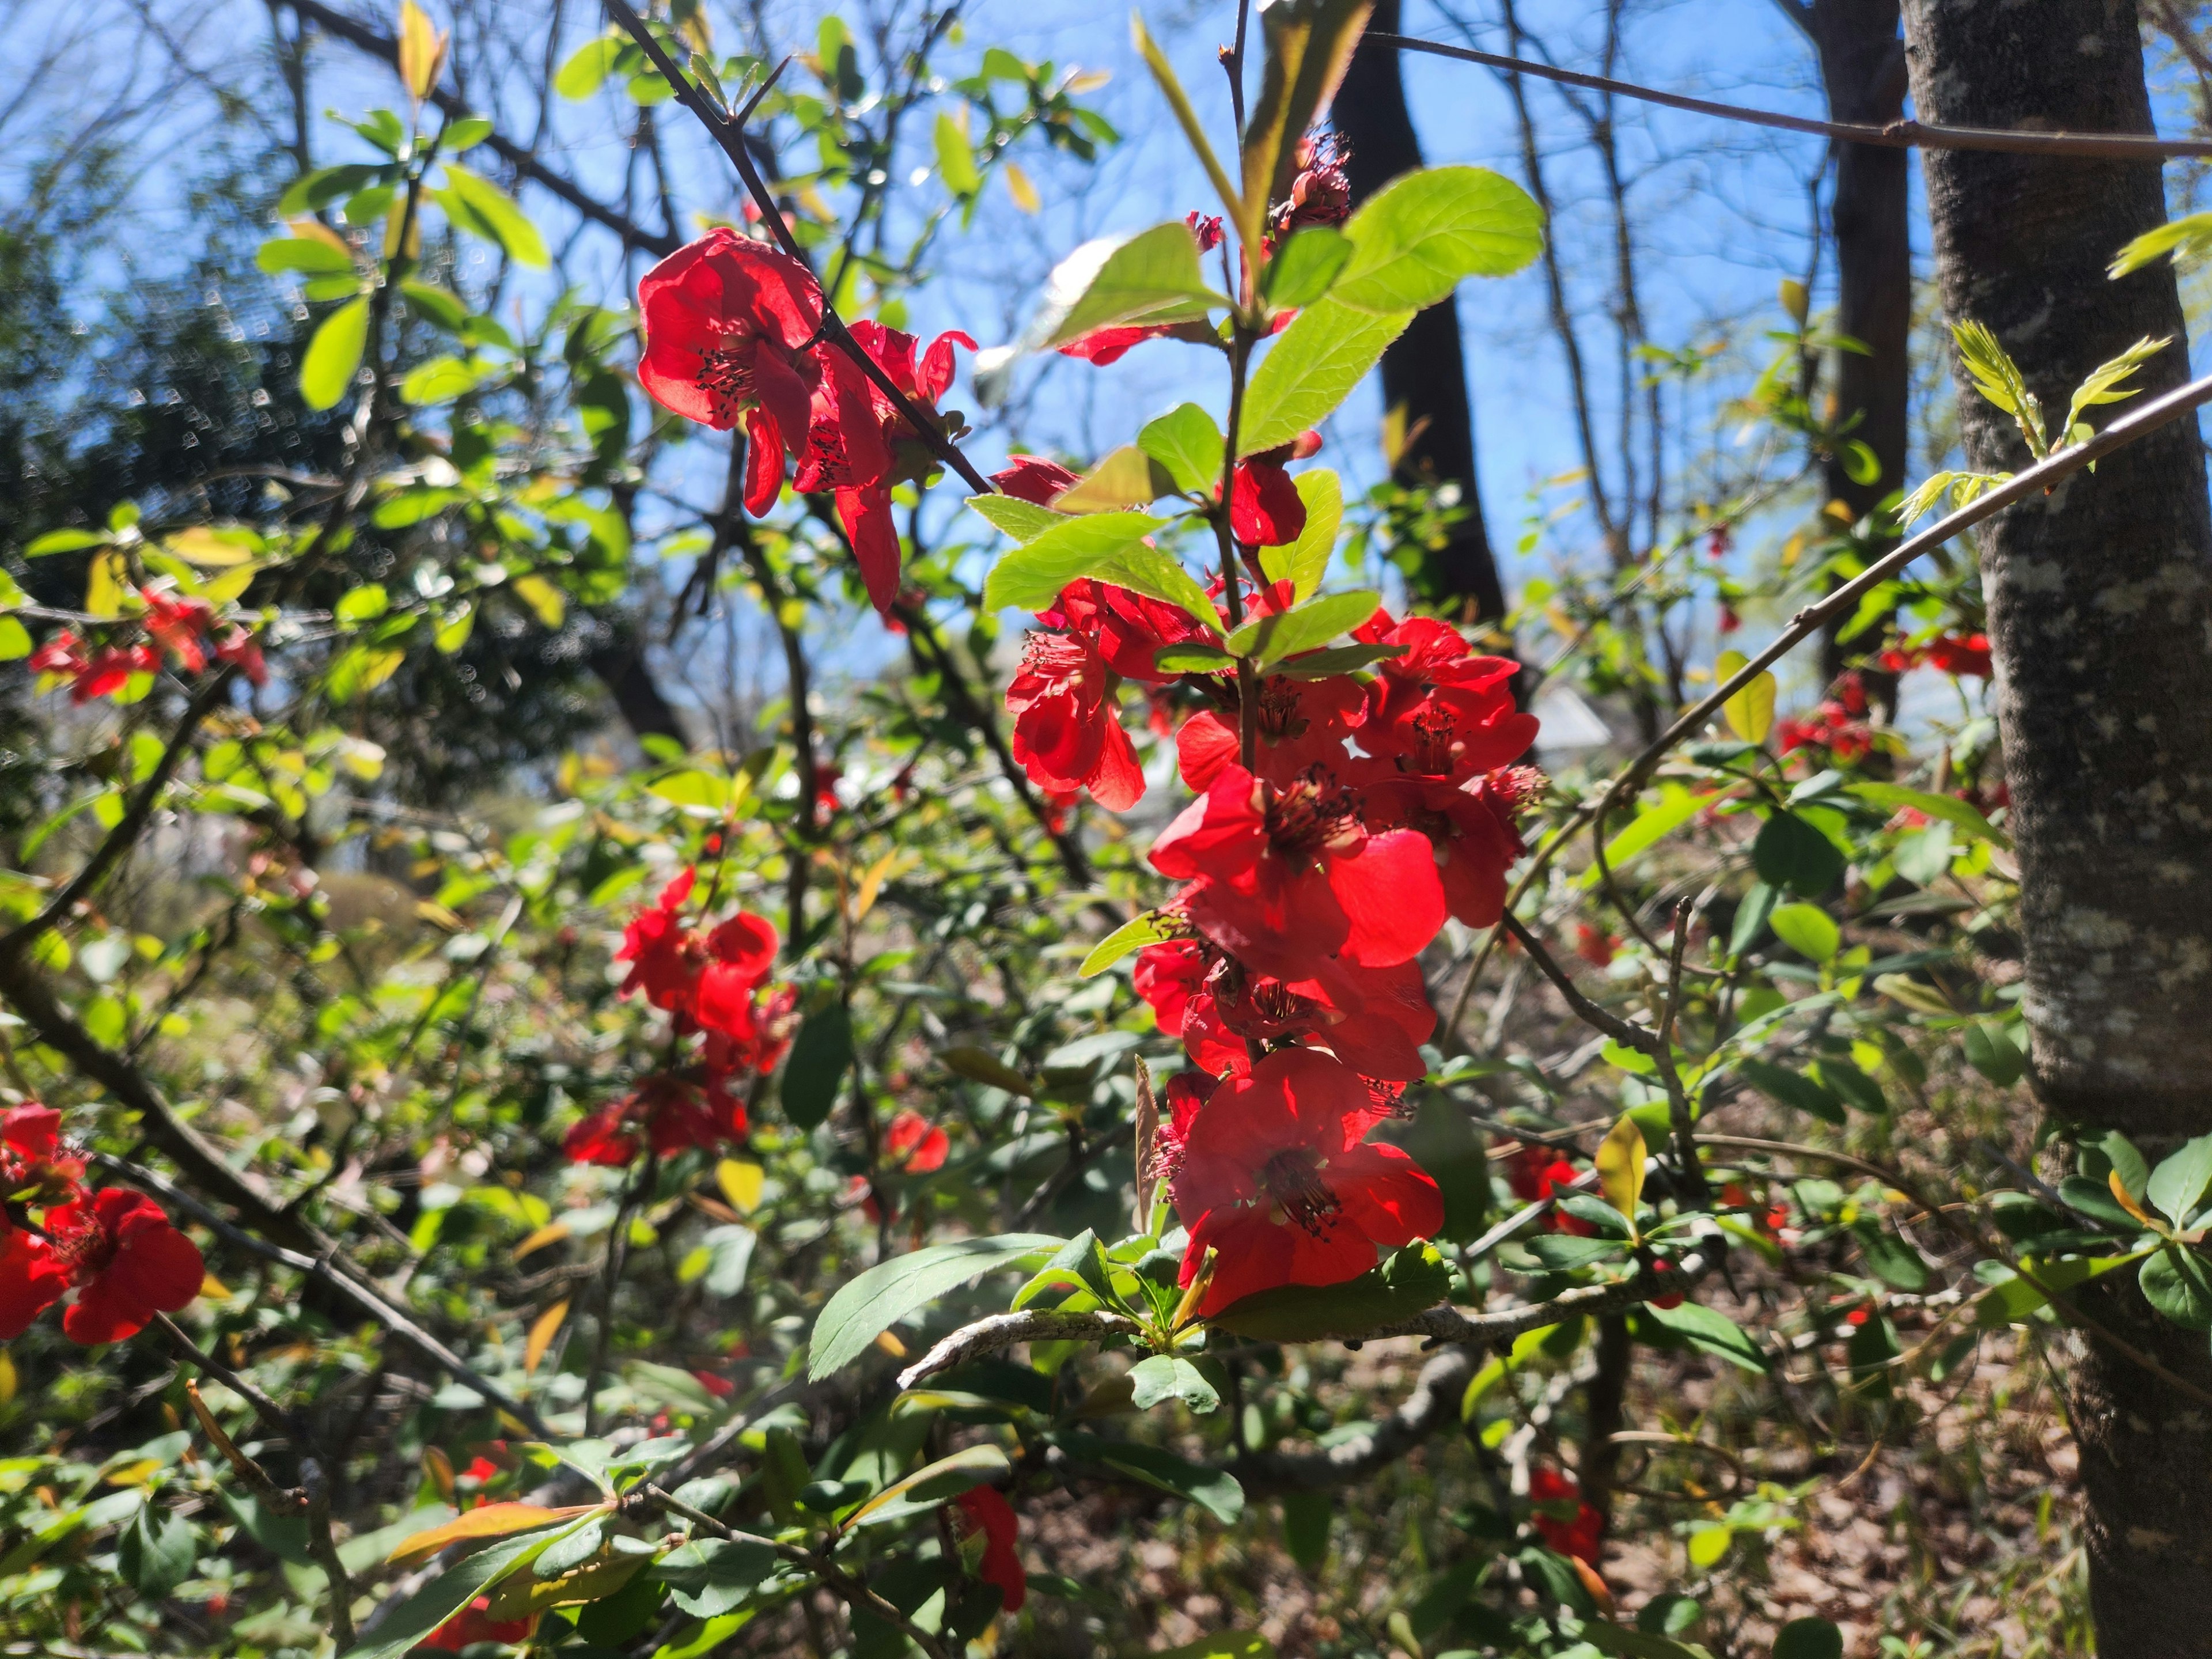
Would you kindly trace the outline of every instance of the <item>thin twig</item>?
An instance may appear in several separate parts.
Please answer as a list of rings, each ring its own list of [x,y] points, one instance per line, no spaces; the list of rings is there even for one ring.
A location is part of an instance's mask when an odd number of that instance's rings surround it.
[[[1919,147],[2124,161],[2212,156],[2212,141],[2162,139],[2153,135],[2067,133],[1956,127],[1903,120],[1884,125],[1826,121],[1706,100],[1528,60],[1390,33],[1370,32],[1364,40],[1398,50],[1438,56],[1688,112],[1844,142],[1895,149]]]

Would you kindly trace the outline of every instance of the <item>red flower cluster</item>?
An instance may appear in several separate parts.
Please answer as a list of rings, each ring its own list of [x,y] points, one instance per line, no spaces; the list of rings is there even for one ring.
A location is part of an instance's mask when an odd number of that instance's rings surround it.
[[[1531,1520],[1536,1531],[1552,1550],[1595,1567],[1600,1561],[1604,1527],[1602,1516],[1582,1497],[1578,1481],[1572,1476],[1543,1466],[1530,1471],[1529,1496],[1537,1509]]]
[[[797,992],[789,986],[764,989],[780,945],[777,930],[766,918],[741,910],[714,926],[686,924],[682,914],[696,886],[696,869],[688,867],[665,886],[656,902],[630,921],[615,959],[630,964],[621,994],[642,991],[651,1004],[672,1014],[678,1036],[702,1036],[694,1065],[653,1074],[627,1097],[585,1116],[568,1129],[563,1148],[571,1161],[617,1166],[630,1163],[644,1146],[663,1156],[690,1147],[707,1150],[742,1139],[749,1128],[745,1105],[732,1087],[739,1079],[771,1073],[788,1046],[797,1017]]]
[[[1514,818],[1541,779],[1513,763],[1534,739],[1536,721],[1516,709],[1507,686],[1514,664],[1476,655],[1448,624],[1377,613],[1356,635],[1390,651],[1372,676],[1301,674],[1295,657],[1257,686],[1248,757],[1236,679],[1224,672],[1175,675],[1158,669],[1158,651],[1199,631],[1180,611],[1088,579],[1065,589],[1010,690],[1018,757],[1048,788],[1080,783],[1113,808],[1134,803],[1143,787],[1133,744],[1121,726],[1114,690],[1121,678],[1179,684],[1206,702],[1174,733],[1180,775],[1198,797],[1164,830],[1149,854],[1155,869],[1183,884],[1164,908],[1181,934],[1138,954],[1133,983],[1197,1068],[1173,1079],[1152,1164],[1190,1232],[1182,1282],[1211,1273],[1198,1307],[1206,1316],[1269,1286],[1342,1283],[1374,1266],[1377,1251],[1430,1236],[1443,1221],[1438,1188],[1403,1152],[1366,1138],[1427,1066],[1419,1051],[1437,1023],[1415,960],[1451,915],[1473,927],[1494,924],[1502,910],[1507,868],[1522,850]],[[1040,463],[1021,460],[1012,482],[1051,489]],[[1271,590],[1252,595],[1255,609],[1288,604]]]
[[[1899,647],[1883,650],[1879,658],[1881,667],[1893,673],[1900,673],[1924,664],[1954,677],[1991,678],[1994,672],[1990,643],[1984,634],[1944,635],[1917,647]]]
[[[165,653],[184,672],[203,672],[210,659],[236,664],[255,686],[266,684],[267,671],[258,646],[244,626],[233,626],[216,639],[215,611],[204,599],[177,595],[164,583],[139,588],[145,640],[89,646],[69,629],[58,629],[30,654],[27,665],[33,673],[70,678],[71,702],[78,704],[124,691],[133,677],[158,672]]]
[[[1304,225],[1338,226],[1349,216],[1351,207],[1347,167],[1351,154],[1348,142],[1333,131],[1301,137],[1297,153],[1297,171],[1293,177],[1287,198],[1275,205],[1270,216],[1270,228],[1278,240]]]
[[[1863,756],[1872,748],[1873,729],[1866,717],[1870,708],[1863,679],[1858,673],[1849,670],[1837,678],[1827,698],[1824,699],[1809,716],[1785,718],[1776,724],[1776,735],[1780,752],[1785,755],[1801,748],[1824,749],[1837,760],[1850,761]]]
[[[977,1575],[983,1583],[997,1587],[1001,1592],[1000,1611],[1010,1613],[1018,1611],[1026,1601],[1026,1573],[1018,1553],[1018,1518],[1006,1498],[995,1488],[977,1486],[955,1498],[951,1507],[957,1510],[957,1523],[964,1537],[981,1534],[985,1542]]]
[[[767,511],[781,491],[787,465],[801,493],[832,493],[872,602],[887,620],[899,592],[900,543],[890,511],[892,484],[927,476],[935,459],[905,415],[842,345],[823,339],[824,298],[813,273],[798,260],[726,228],[717,228],[662,260],[641,280],[639,293],[645,344],[637,373],[647,392],[671,412],[721,431],[743,424],[748,439],[744,505],[756,516]],[[975,346],[964,332],[942,334],[917,356],[915,337],[865,319],[851,326],[850,337],[882,374],[945,432],[957,435],[958,422],[935,407],[951,383],[954,345]]]
[[[84,1162],[59,1139],[59,1114],[33,1101],[0,1112],[0,1185],[7,1197],[40,1210],[36,1226],[0,1219],[0,1341],[21,1336],[39,1315],[74,1288],[77,1296],[63,1315],[63,1330],[71,1340],[88,1346],[119,1340],[136,1334],[159,1312],[177,1312],[198,1296],[206,1274],[200,1252],[150,1198],[119,1187],[91,1191],[81,1187]]]

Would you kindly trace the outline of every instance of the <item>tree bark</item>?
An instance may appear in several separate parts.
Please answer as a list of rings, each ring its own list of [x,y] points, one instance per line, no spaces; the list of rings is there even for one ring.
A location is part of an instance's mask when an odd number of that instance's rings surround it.
[[[2212,806],[2212,702],[2203,695],[2212,639],[2212,520],[2197,424],[2191,419],[2145,438],[2040,501],[2015,506],[1984,526],[1978,549],[1996,657],[1996,693],[2021,872],[2033,1086],[2047,1115],[2063,1128],[2122,1129],[2154,1161],[2185,1137],[2211,1127],[2212,866],[2204,852]],[[2172,337],[2141,378],[2160,391],[2186,378],[2186,339],[2174,276],[2165,262],[2112,283],[2104,268],[2122,244],[2166,218],[2157,167],[1929,150],[1923,162],[1946,312],[1991,326],[2057,423],[2077,381],[2141,336]],[[2093,1612],[2103,1659],[2179,1659],[2212,1652],[2212,1434],[2203,1403],[2079,1331],[2069,1337],[2065,1379],[2081,1459]],[[1993,127],[2150,132],[2134,0],[1907,0],[1904,9],[1912,95],[1921,120]],[[2197,1388],[2212,1388],[2206,1340],[2156,1318],[2128,1273],[2113,1273],[2075,1294],[2078,1308]],[[1956,374],[1966,453],[1977,469],[2019,468],[2028,459],[2008,418],[1977,396],[1962,368]]]
[[[1444,546],[1427,554],[1411,578],[1422,596],[1437,604],[1472,601],[1472,620],[1495,621],[1506,612],[1502,586],[1484,520],[1476,471],[1473,419],[1459,321],[1454,300],[1448,299],[1419,313],[1382,358],[1381,374],[1385,408],[1402,410],[1406,431],[1414,434],[1398,459],[1394,477],[1409,488],[1455,485],[1466,515],[1452,526]],[[1422,155],[1407,103],[1395,49],[1369,43],[1358,46],[1333,106],[1333,125],[1350,145],[1348,175],[1355,206],[1401,175],[1422,166]],[[1401,0],[1377,0],[1369,27],[1374,32],[1397,33]]]
[[[1911,306],[1909,173],[1905,150],[1847,143],[1838,146],[1831,222],[1839,280],[1838,329],[1867,346],[1868,353],[1838,352],[1832,408],[1839,427],[1858,417],[1845,436],[1866,444],[1880,465],[1879,475],[1863,484],[1851,478],[1839,453],[1831,455],[1823,467],[1829,498],[1844,501],[1857,520],[1905,482],[1908,438],[1909,350]],[[1898,0],[1811,0],[1801,15],[1818,55],[1831,119],[1885,125],[1902,118],[1906,82]],[[1853,653],[1835,637],[1846,617],[1828,630],[1823,646],[1823,672],[1832,680]]]

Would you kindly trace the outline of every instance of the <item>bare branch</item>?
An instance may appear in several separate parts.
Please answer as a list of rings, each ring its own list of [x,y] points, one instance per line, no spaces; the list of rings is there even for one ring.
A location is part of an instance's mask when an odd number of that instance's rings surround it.
[[[1027,1310],[1018,1312],[990,1316],[957,1330],[935,1345],[921,1358],[898,1374],[899,1387],[908,1389],[932,1375],[949,1370],[981,1354],[1033,1340],[1084,1340],[1140,1334],[1141,1328],[1133,1320],[1109,1312],[1064,1313],[1045,1310]]]

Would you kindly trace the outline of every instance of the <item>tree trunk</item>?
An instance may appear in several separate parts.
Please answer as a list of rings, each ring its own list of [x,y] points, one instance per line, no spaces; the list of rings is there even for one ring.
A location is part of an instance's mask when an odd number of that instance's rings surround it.
[[[1455,485],[1466,515],[1451,527],[1445,546],[1427,554],[1411,580],[1424,597],[1437,604],[1472,601],[1473,619],[1493,622],[1506,611],[1502,586],[1485,525],[1476,473],[1473,421],[1458,317],[1453,300],[1448,299],[1419,313],[1382,358],[1381,374],[1385,408],[1403,410],[1404,429],[1414,434],[1403,448],[1394,473],[1399,483],[1420,488]],[[1393,179],[1423,165],[1421,153],[1407,108],[1395,49],[1370,43],[1358,46],[1333,106],[1333,124],[1351,146],[1348,174],[1355,205]],[[1400,27],[1400,0],[1377,0],[1369,27],[1394,34]]]
[[[2212,624],[2212,520],[2197,425],[2192,418],[2154,433],[2042,500],[2014,507],[1984,526],[1978,546],[1996,656],[1997,707],[2020,866],[2033,1090],[2059,1127],[2123,1130],[2154,1161],[2184,1137],[2211,1127],[2212,871],[2204,836],[2212,815],[2212,703],[2203,694]],[[2141,336],[2172,337],[2142,377],[2151,392],[2178,385],[2188,372],[2184,321],[2172,269],[2163,262],[2117,283],[2104,270],[2120,246],[2166,217],[2158,167],[1929,150],[1923,163],[1946,311],[1991,326],[2056,423],[2079,380]],[[2103,1659],[2184,1659],[2212,1652],[2212,1435],[2204,1404],[2078,1328],[2069,1337],[2066,1378],[2087,1504],[2092,1606]],[[1990,127],[2133,132],[2152,131],[2133,0],[1905,0],[1911,91],[1923,121]],[[2206,1340],[2155,1318],[2124,1271],[2075,1294],[2079,1310],[2197,1389],[2212,1389]],[[1977,396],[1958,371],[1965,450],[1977,469],[2019,468],[2029,459],[2008,418]]]
[[[1852,479],[1838,454],[1824,468],[1826,491],[1860,519],[1905,482],[1908,434],[1909,349],[1911,304],[1909,176],[1905,150],[1847,143],[1838,147],[1831,221],[1839,279],[1838,330],[1868,346],[1868,353],[1838,352],[1833,408],[1839,425],[1860,417],[1846,435],[1867,445],[1880,465],[1879,476],[1863,484]],[[1906,80],[1898,0],[1811,0],[1802,16],[1816,49],[1832,120],[1887,125],[1903,116]],[[1849,617],[1838,619],[1824,641],[1823,669],[1832,680],[1852,653],[1834,637]]]

